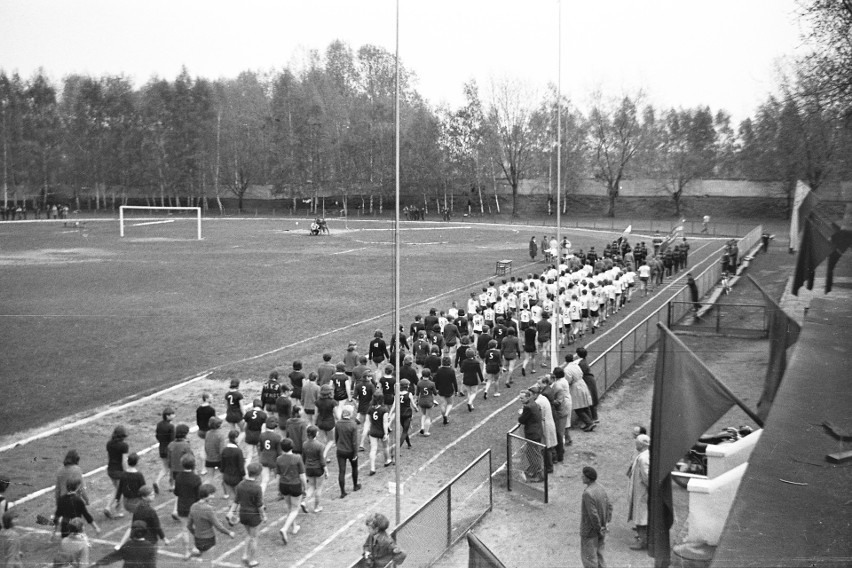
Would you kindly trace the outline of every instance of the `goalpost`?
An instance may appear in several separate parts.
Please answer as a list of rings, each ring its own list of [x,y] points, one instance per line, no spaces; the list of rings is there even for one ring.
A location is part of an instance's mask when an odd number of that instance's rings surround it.
[[[123,205],[119,207],[120,237],[125,237],[125,210],[151,210],[174,211],[195,211],[196,215],[197,235],[197,240],[202,240],[201,225],[201,207],[178,207],[156,206],[128,206]],[[173,220],[152,219],[145,219],[146,223],[142,224],[156,224],[173,222]]]

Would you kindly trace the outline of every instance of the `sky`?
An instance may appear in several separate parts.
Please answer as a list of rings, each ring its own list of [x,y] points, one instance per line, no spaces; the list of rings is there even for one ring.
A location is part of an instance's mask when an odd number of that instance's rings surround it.
[[[561,0],[549,0],[399,0],[400,61],[417,75],[416,89],[432,104],[462,105],[464,83],[475,78],[486,100],[493,81],[521,80],[542,94],[547,84],[560,82],[562,91],[578,108],[589,108],[595,91],[610,99],[643,91],[647,100],[659,108],[709,106],[713,112],[725,108],[737,121],[753,115],[756,107],[778,88],[779,67],[802,50],[794,0]],[[153,76],[173,79],[185,64],[191,75],[209,78],[234,77],[243,70],[269,71],[299,68],[310,49],[322,51],[337,38],[354,48],[371,43],[395,51],[396,0],[0,0],[0,69],[30,77],[40,67],[56,82],[67,74],[124,74],[140,86]]]

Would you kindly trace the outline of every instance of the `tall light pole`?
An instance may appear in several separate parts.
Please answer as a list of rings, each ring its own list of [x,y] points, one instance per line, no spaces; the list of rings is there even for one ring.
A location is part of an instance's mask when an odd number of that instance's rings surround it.
[[[561,110],[561,0],[558,0],[558,50],[557,97],[557,147],[556,210],[557,272],[557,279],[559,276],[558,272],[561,262],[562,249],[561,227]],[[559,363],[558,338],[560,316],[562,309],[562,298],[557,281],[557,295],[555,304],[551,334],[551,357],[552,363],[551,368],[556,367]]]
[[[395,527],[401,522],[401,473],[400,469],[401,447],[401,419],[400,382],[401,378],[400,367],[401,340],[400,321],[400,234],[399,230],[400,220],[400,92],[399,69],[399,0],[396,0],[395,81],[395,203],[394,230],[394,313],[393,334],[395,345],[394,353],[395,379],[395,395],[394,408],[395,422],[393,434],[397,439],[394,445],[395,477]]]
[[[6,108],[8,104],[8,100],[4,98],[2,101],[2,111],[3,133],[3,203],[4,211],[8,206],[8,178],[7,163],[8,159],[7,156],[8,152],[7,135]]]

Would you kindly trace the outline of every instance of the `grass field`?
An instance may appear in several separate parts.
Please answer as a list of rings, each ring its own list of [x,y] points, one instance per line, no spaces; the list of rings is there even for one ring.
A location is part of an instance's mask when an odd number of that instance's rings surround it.
[[[140,395],[212,369],[214,376],[263,377],[274,368],[287,369],[292,359],[301,359],[312,369],[326,350],[342,357],[347,341],[354,338],[363,352],[375,328],[382,328],[389,337],[392,326],[393,272],[392,224],[387,221],[331,221],[331,236],[309,237],[303,220],[226,219],[203,222],[204,240],[194,240],[194,225],[189,221],[128,227],[125,238],[120,238],[117,221],[87,222],[85,233],[59,222],[0,224],[2,279],[0,343],[4,354],[0,377],[10,396],[5,403],[0,425],[0,435],[8,435],[128,397]],[[454,299],[460,303],[494,273],[495,260],[512,258],[517,273],[528,273],[544,265],[528,266],[527,242],[533,233],[541,241],[542,227],[492,226],[481,224],[415,222],[402,224],[401,301],[404,325],[432,305],[444,310]],[[614,234],[571,230],[567,234],[577,248],[599,247]]]

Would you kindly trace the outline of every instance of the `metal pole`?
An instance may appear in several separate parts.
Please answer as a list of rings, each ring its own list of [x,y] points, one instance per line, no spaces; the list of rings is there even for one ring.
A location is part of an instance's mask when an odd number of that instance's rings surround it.
[[[7,158],[8,146],[7,142],[6,109],[8,103],[6,99],[2,99],[3,126],[3,203],[4,211],[8,206],[8,185],[7,181],[8,177],[7,166]]]
[[[400,220],[400,124],[399,69],[399,0],[396,0],[396,34],[395,57],[395,206],[394,229],[394,322],[395,352],[394,361],[396,378],[395,385],[395,434],[397,441],[395,452],[395,525],[399,525],[401,518],[401,476],[400,465],[401,451],[401,441],[400,395],[400,334],[400,236],[399,232]]]
[[[556,205],[556,228],[557,254],[556,258],[557,280],[559,276],[558,272],[561,261],[562,248],[561,227],[561,50],[561,0],[558,3],[558,43],[557,102],[557,169],[556,192],[557,196]],[[558,340],[559,327],[558,322],[560,318],[562,303],[562,297],[557,283],[557,293],[555,307],[552,321],[551,340],[551,369],[559,365]]]

